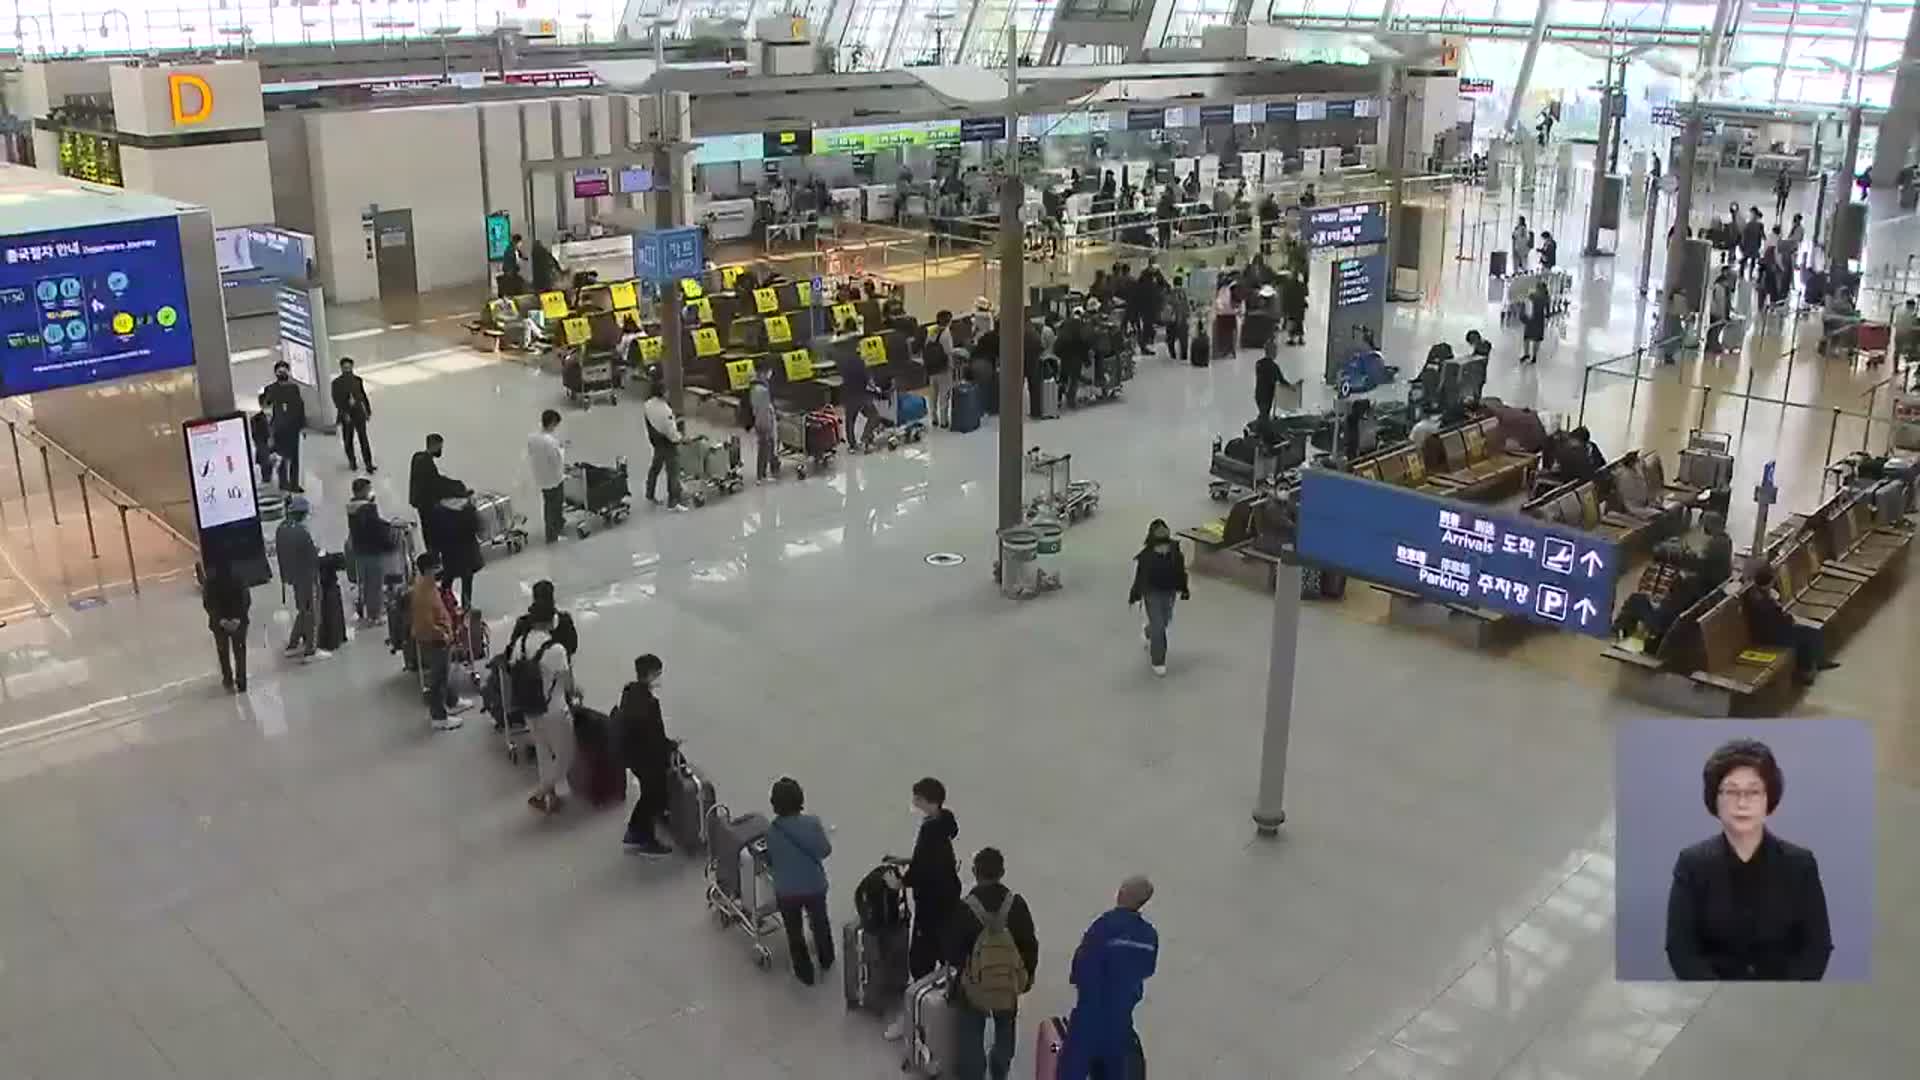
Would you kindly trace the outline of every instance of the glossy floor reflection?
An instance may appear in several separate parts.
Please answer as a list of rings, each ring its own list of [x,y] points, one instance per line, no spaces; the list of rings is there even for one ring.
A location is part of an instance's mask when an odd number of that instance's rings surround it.
[[[1249,828],[1267,667],[1268,598],[1202,577],[1177,615],[1169,677],[1150,677],[1125,600],[1131,557],[1150,518],[1192,523],[1219,513],[1204,493],[1207,443],[1250,413],[1251,367],[1243,358],[1200,370],[1150,360],[1124,400],[1033,427],[1026,442],[1075,453],[1076,473],[1104,484],[1101,513],[1066,536],[1063,592],[1011,607],[989,588],[995,434],[935,435],[915,448],[845,460],[830,476],[748,491],[683,516],[648,513],[584,540],[494,558],[477,590],[496,625],[524,605],[530,582],[550,576],[581,624],[580,680],[596,705],[612,703],[636,653],[663,655],[669,723],[737,809],[758,808],[772,779],[793,774],[835,832],[833,915],[874,859],[909,847],[908,784],[929,773],[947,782],[964,852],[995,844],[1036,913],[1044,960],[1024,1009],[1018,1073],[1028,1069],[1033,1023],[1071,1003],[1065,976],[1073,942],[1127,873],[1151,873],[1164,958],[1138,1016],[1157,1078],[1769,1079],[1908,1075],[1920,1042],[1904,1018],[1920,1000],[1920,938],[1901,914],[1920,899],[1920,861],[1902,840],[1920,821],[1914,777],[1916,599],[1910,585],[1889,597],[1801,709],[1865,714],[1882,737],[1876,986],[1700,989],[1618,985],[1611,977],[1611,727],[1624,712],[1592,643],[1560,640],[1546,662],[1476,653],[1319,607],[1305,611],[1285,839],[1258,843]],[[622,813],[531,819],[522,801],[531,775],[507,763],[485,725],[431,737],[406,676],[376,640],[355,641],[328,663],[290,668],[275,655],[288,627],[275,587],[255,594],[253,694],[221,697],[197,599],[178,585],[0,629],[0,1071],[10,1077],[607,1077],[832,1080],[898,1076],[896,1052],[837,993],[754,971],[742,940],[711,929],[695,863],[642,864],[619,854]],[[530,500],[523,437],[559,393],[553,378],[466,348],[443,322],[399,328],[348,311],[335,320],[373,389],[380,497],[391,513],[405,506],[404,461],[429,429],[446,433],[446,473]],[[1630,349],[1641,321],[1627,263],[1581,273],[1573,314],[1538,369],[1516,369],[1517,332],[1497,337],[1494,389],[1554,412],[1577,410],[1582,366]],[[1682,438],[1702,381],[1745,386],[1745,364],[1777,365],[1778,350],[1749,352],[1640,385],[1631,420],[1621,389],[1595,394],[1587,417],[1607,446]],[[1474,265],[1446,263],[1431,272],[1432,302],[1395,307],[1390,337],[1408,363],[1430,337],[1493,324]],[[1777,421],[1748,415],[1741,469],[1778,447],[1787,509],[1817,498],[1825,420],[1788,409]],[[645,459],[638,404],[563,412],[576,457]],[[338,545],[348,476],[336,443],[314,436],[307,458],[322,545]],[[1877,379],[1800,358],[1793,381],[1827,403]],[[266,377],[255,358],[241,363],[237,386]],[[955,568],[926,564],[936,550],[966,556]]]

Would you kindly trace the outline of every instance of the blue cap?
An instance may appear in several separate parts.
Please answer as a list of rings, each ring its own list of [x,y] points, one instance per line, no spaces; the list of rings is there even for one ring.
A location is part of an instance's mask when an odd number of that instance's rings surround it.
[[[310,503],[304,495],[294,495],[288,499],[286,506],[287,512],[297,514],[307,514],[310,510]]]

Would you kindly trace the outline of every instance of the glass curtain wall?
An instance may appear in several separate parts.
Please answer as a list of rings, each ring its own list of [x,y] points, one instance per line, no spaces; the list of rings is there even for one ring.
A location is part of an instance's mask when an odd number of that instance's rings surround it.
[[[520,25],[534,19],[552,19],[562,40],[612,41],[624,4],[623,0],[249,0],[0,0],[0,48],[17,49],[30,56],[108,53],[222,45],[355,42],[424,38],[440,33],[485,34],[502,25]],[[706,5],[688,4],[689,12]]]
[[[1728,63],[1717,98],[1817,105],[1863,104],[1887,105],[1915,0],[1748,0],[1735,24]],[[1510,80],[1519,58],[1493,46],[1523,35],[1537,12],[1539,0],[1398,0],[1394,20],[1447,20],[1469,37],[1468,54],[1499,55],[1501,66],[1486,66],[1472,74],[1495,79],[1497,96],[1502,75]],[[1701,34],[1711,30],[1715,5],[1709,0],[1557,0],[1549,30],[1576,31],[1591,40],[1610,30],[1660,29]],[[1268,16],[1276,21],[1303,16],[1342,19],[1354,30],[1378,21],[1384,0],[1272,0]],[[1175,0],[1164,44],[1197,44],[1200,28],[1225,20],[1218,12],[1229,0]],[[1585,90],[1596,78],[1582,65],[1564,65],[1565,48],[1536,66],[1535,90],[1569,96]],[[1650,64],[1636,64],[1629,85],[1636,77],[1656,84],[1673,80],[1673,71],[1690,71],[1694,60],[1691,50],[1673,47],[1665,74]]]

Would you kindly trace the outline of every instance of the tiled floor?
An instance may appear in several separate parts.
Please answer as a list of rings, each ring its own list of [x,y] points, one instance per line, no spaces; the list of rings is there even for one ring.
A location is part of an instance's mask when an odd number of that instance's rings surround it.
[[[1617,984],[1611,976],[1611,728],[1627,712],[1592,644],[1563,639],[1501,658],[1320,607],[1305,612],[1285,838],[1256,841],[1249,826],[1265,687],[1268,599],[1204,578],[1179,612],[1169,677],[1148,675],[1124,601],[1132,553],[1150,517],[1195,523],[1218,512],[1203,490],[1208,439],[1245,419],[1252,376],[1244,359],[1200,370],[1148,361],[1125,399],[1037,427],[1028,442],[1074,452],[1078,472],[1105,485],[1101,514],[1068,534],[1063,592],[1017,607],[989,588],[995,437],[935,435],[919,447],[846,461],[830,476],[744,493],[683,516],[646,513],[589,539],[498,558],[479,578],[482,605],[503,619],[547,576],[581,621],[580,679],[594,703],[611,704],[635,653],[664,655],[669,722],[736,808],[759,807],[772,778],[793,774],[835,831],[835,918],[870,863],[911,843],[907,785],[928,773],[947,781],[965,850],[1000,845],[1037,918],[1044,959],[1024,1015],[1020,1072],[1036,1018],[1070,1004],[1065,972],[1075,938],[1129,872],[1153,874],[1164,957],[1139,1016],[1157,1077],[1774,1080],[1912,1075],[1920,936],[1903,914],[1920,898],[1915,742],[1920,602],[1910,586],[1891,595],[1799,711],[1870,719],[1882,745],[1876,985],[1702,989]],[[711,928],[695,864],[623,859],[618,813],[532,820],[521,800],[529,781],[482,725],[431,737],[395,660],[370,639],[310,668],[278,662],[287,618],[272,587],[255,595],[253,694],[220,696],[197,602],[179,583],[0,628],[0,1075],[41,1080],[102,1077],[829,1079],[897,1076],[895,1052],[829,988],[755,972],[743,939]],[[521,438],[559,393],[551,377],[461,347],[447,322],[401,328],[346,311],[334,320],[373,386],[382,501],[404,505],[404,459],[427,429],[448,434],[447,473],[529,497]],[[1494,390],[1553,412],[1577,411],[1582,366],[1630,348],[1642,319],[1629,256],[1577,273],[1574,314],[1536,371],[1515,368],[1516,332],[1497,335]],[[1775,351],[1751,345],[1744,357],[1662,373],[1628,404],[1624,382],[1594,391],[1587,416],[1607,449],[1682,438],[1698,404],[1683,384],[1785,383]],[[1391,348],[1409,364],[1429,340],[1492,324],[1477,265],[1434,257],[1423,302],[1393,308]],[[1788,509],[1816,498],[1826,418],[1812,409],[1762,417],[1753,408],[1739,449],[1743,478],[1778,455]],[[565,413],[577,457],[644,456],[637,404]],[[338,545],[347,475],[336,447],[315,437],[308,452],[322,544]],[[1790,396],[1828,408],[1876,379],[1801,356]],[[1738,430],[1740,405],[1709,405],[1712,426]],[[966,555],[960,567],[929,567],[934,550]],[[258,359],[242,363],[239,386],[265,377]]]

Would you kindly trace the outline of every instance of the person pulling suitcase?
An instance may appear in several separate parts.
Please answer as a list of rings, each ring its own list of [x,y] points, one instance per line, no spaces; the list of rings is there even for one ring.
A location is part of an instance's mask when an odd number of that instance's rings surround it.
[[[918,824],[914,849],[903,878],[913,898],[909,950],[909,976],[918,981],[941,967],[943,958],[942,935],[960,902],[961,888],[953,842],[958,832],[956,817],[944,806],[947,794],[943,783],[935,777],[924,777],[912,786],[912,805]],[[891,1023],[884,1034],[888,1040],[900,1040],[908,1030],[908,1018],[903,1014]]]
[[[815,983],[815,954],[820,972],[831,971],[836,958],[827,905],[828,879],[824,864],[833,849],[825,827],[816,815],[804,813],[804,792],[797,780],[784,776],[771,787],[770,803],[774,816],[766,834],[767,856],[777,904],[784,924],[794,976],[809,987]],[[813,952],[809,952],[802,924],[812,932]]]
[[[627,853],[649,857],[662,857],[672,851],[658,839],[656,825],[667,817],[671,764],[679,743],[666,735],[663,713],[656,694],[663,672],[663,662],[655,654],[644,654],[634,661],[635,680],[626,685],[616,710],[617,743],[627,769],[632,772],[640,789],[623,838],[623,848]]]

